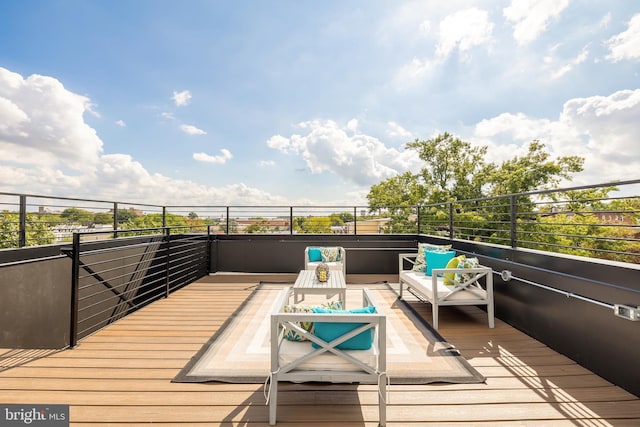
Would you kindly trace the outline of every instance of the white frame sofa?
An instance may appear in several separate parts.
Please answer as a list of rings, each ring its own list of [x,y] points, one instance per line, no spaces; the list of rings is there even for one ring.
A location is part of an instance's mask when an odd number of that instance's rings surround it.
[[[339,260],[332,262],[326,262],[326,263],[330,270],[342,270],[342,271],[346,279],[346,252],[344,248],[339,246],[335,246],[338,248],[339,256]],[[322,262],[320,261],[309,261],[309,249],[313,248],[317,248],[328,247],[326,246],[311,246],[305,248],[305,265],[304,270],[315,270],[317,266]]]
[[[269,425],[275,425],[278,400],[278,383],[282,381],[299,382],[318,381],[316,382],[377,384],[379,389],[379,425],[386,426],[386,399],[387,387],[386,364],[386,317],[376,309],[376,313],[366,314],[304,313],[284,313],[284,307],[293,301],[292,288],[287,287],[281,291],[271,316],[271,370],[267,396],[269,407]],[[298,322],[356,323],[361,325],[353,330],[327,342],[300,327]],[[367,350],[341,350],[338,345],[368,329],[374,329],[372,347]],[[296,342],[284,339],[285,329],[292,330],[311,341]],[[367,289],[363,289],[363,307],[373,306],[372,299]],[[314,348],[310,342],[316,343],[319,348]]]
[[[400,253],[399,258],[399,297],[402,298],[404,289],[408,290],[421,299],[432,304],[433,322],[433,328],[438,330],[438,314],[440,306],[463,305],[487,305],[489,327],[494,329],[494,316],[493,283],[492,268],[481,266],[473,268],[433,268],[431,276],[427,276],[424,271],[416,271],[408,270],[404,267],[408,265],[412,268],[418,253]],[[452,283],[446,286],[443,274],[448,273],[449,279]],[[471,276],[466,280],[460,275]],[[485,284],[484,288],[481,283],[481,279]]]

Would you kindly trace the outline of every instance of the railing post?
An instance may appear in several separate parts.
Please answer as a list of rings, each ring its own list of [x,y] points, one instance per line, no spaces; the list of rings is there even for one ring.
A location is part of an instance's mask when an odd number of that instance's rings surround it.
[[[230,221],[229,216],[230,210],[229,206],[227,206],[226,209],[226,230],[225,232],[228,236],[230,233],[229,234]]]
[[[19,214],[18,237],[18,246],[22,247],[26,246],[27,242],[26,221],[26,195],[19,195]]]
[[[293,220],[294,219],[293,214],[293,207],[290,207],[290,235],[293,235],[294,231],[294,227]]]
[[[113,206],[113,234],[114,238],[118,238],[118,203],[114,201]]]
[[[419,205],[418,204],[416,208],[417,216],[417,234],[421,234],[421,206]]]
[[[453,202],[449,202],[449,236],[450,240],[453,240],[454,236],[454,213]]]
[[[516,248],[517,244],[516,228],[517,224],[517,215],[516,196],[511,194],[510,199],[510,244],[512,248]]]
[[[162,208],[162,227],[166,227],[167,226],[166,215],[166,208],[164,205]]]
[[[354,207],[354,235],[357,235],[357,207]]]
[[[211,274],[211,268],[210,270],[211,262],[211,258],[212,254],[211,247],[212,242],[211,239],[211,224],[207,225],[206,253],[206,257],[207,263],[206,268],[207,274]]]
[[[72,256],[72,270],[71,289],[70,312],[70,325],[69,344],[71,348],[75,347],[77,344],[78,322],[79,281],[80,259],[80,233],[75,232],[73,235]]]
[[[165,298],[168,298],[170,294],[170,254],[171,256],[170,249],[170,228],[163,228],[164,233],[165,247],[166,252],[165,253]]]

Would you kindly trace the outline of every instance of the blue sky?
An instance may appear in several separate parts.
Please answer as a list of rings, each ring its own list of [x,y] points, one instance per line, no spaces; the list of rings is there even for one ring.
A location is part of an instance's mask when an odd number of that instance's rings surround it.
[[[0,3],[0,191],[171,204],[254,205],[365,204],[369,186],[392,176],[424,166],[413,151],[404,151],[405,142],[427,139],[446,131],[472,143],[488,146],[487,160],[498,163],[525,153],[530,140],[539,139],[553,156],[573,155],[585,156],[585,169],[571,184],[580,185],[639,178],[640,164],[640,5],[633,1],[541,0],[474,1],[298,1],[26,0]]]

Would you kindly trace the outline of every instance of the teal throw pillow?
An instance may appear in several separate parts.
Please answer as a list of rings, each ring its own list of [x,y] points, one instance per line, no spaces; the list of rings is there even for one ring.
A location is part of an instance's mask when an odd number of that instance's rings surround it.
[[[322,261],[322,253],[320,249],[321,248],[309,248],[308,252],[309,262],[318,262]]]
[[[313,307],[305,304],[292,304],[290,305],[286,305],[282,308],[284,313],[313,313]],[[296,331],[289,328],[285,328],[284,338],[290,341],[308,341],[308,339],[300,334]],[[338,301],[328,300],[318,307],[325,309],[340,310],[342,309],[342,302]],[[314,324],[310,321],[306,322],[294,322],[307,332],[313,333],[314,329]]]
[[[329,342],[365,324],[363,323],[349,323],[327,322],[314,322],[314,335],[327,342]],[[338,345],[337,348],[344,350],[365,350],[370,349],[373,341],[373,329],[368,329]],[[370,314],[376,311],[375,307],[371,306],[348,310],[332,310],[319,307],[314,307],[312,312],[317,313],[348,314]],[[319,348],[319,345],[312,343],[313,348]]]
[[[444,252],[438,251],[425,251],[426,271],[426,276],[431,276],[432,270],[437,269],[446,268],[447,264],[451,259],[455,257],[455,251],[448,251]]]
[[[413,266],[412,271],[421,272],[425,272],[426,266],[425,251],[436,251],[445,252],[451,249],[453,245],[438,245],[427,243],[418,243],[418,254],[416,258]]]

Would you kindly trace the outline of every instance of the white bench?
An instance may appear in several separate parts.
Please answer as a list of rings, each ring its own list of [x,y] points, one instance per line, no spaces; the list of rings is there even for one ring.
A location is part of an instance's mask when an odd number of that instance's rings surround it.
[[[386,426],[386,397],[387,387],[386,364],[386,317],[376,309],[376,313],[364,314],[284,313],[284,307],[292,301],[293,295],[291,288],[286,288],[280,293],[271,317],[271,363],[270,384],[268,390],[269,416],[269,424],[274,425],[276,420],[278,385],[279,381],[304,382],[315,381],[337,383],[352,383],[377,384],[379,389],[379,425]],[[297,322],[357,323],[362,325],[328,343],[300,327]],[[374,329],[372,347],[367,350],[343,350],[338,347],[341,343],[370,329]],[[284,339],[285,329],[293,330],[310,341],[295,342]],[[367,289],[363,289],[363,307],[373,306],[372,299]],[[319,348],[314,348],[310,342],[316,343]]]
[[[438,330],[438,311],[440,306],[463,305],[487,305],[489,327],[494,328],[493,276],[491,268],[482,266],[467,268],[433,269],[430,277],[423,272],[406,270],[405,266],[414,264],[417,253],[400,253],[399,258],[399,297],[403,298],[403,292],[405,288],[420,298],[432,304],[433,328]],[[445,285],[443,274],[450,273],[448,277],[450,281],[450,285]],[[462,278],[461,273],[469,276],[466,280]],[[485,287],[481,283],[481,278],[485,283]]]

